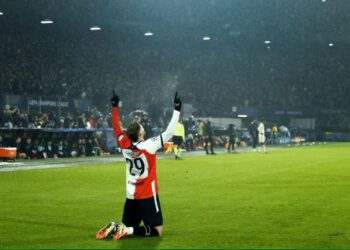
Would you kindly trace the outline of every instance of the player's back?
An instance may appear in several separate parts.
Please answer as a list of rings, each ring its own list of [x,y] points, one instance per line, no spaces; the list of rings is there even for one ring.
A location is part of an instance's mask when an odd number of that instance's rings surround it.
[[[132,199],[142,199],[152,197],[158,193],[158,186],[156,172],[156,153],[157,149],[161,147],[161,140],[159,136],[148,139],[148,140],[133,144],[131,148],[122,150],[125,159],[127,164],[126,167],[126,178],[127,198]]]

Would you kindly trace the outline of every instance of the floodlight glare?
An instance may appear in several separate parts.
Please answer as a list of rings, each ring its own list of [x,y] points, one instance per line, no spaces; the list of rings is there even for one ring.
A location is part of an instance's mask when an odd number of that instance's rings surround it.
[[[90,27],[91,32],[92,31],[96,31],[101,30],[101,28],[97,26],[94,26]]]
[[[41,23],[42,24],[52,24],[53,22],[53,21],[49,19],[44,19],[46,20],[42,20]]]

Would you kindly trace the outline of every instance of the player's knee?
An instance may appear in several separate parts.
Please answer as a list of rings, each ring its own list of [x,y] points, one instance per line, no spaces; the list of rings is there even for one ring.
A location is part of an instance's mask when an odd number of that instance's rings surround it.
[[[161,236],[162,235],[163,227],[164,226],[157,226],[154,228],[158,231],[158,235]]]

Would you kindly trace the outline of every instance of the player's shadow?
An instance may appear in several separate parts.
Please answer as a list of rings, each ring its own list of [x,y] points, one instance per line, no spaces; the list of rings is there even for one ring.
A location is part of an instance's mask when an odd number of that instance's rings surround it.
[[[116,241],[111,238],[96,241],[100,241],[104,242],[104,243],[100,245],[102,246],[101,249],[106,246],[111,247],[113,246],[116,249],[123,249],[121,248],[130,249],[149,249],[158,248],[158,246],[162,240],[162,237],[146,237],[132,236],[128,236],[130,237],[120,239]],[[92,240],[90,239],[97,240],[95,239],[95,234],[88,234],[88,239]],[[105,242],[107,245],[104,245]]]
[[[137,236],[133,237],[125,238],[118,240],[118,247],[122,248],[137,249],[141,248],[150,249],[157,248],[160,243],[162,239],[162,237],[138,237]]]
[[[117,248],[137,249],[140,248],[150,249],[157,248],[162,239],[161,237],[143,237],[131,236],[133,237],[125,238],[121,239],[115,242]],[[0,223],[16,223],[36,225],[40,225],[49,226],[62,229],[62,230],[67,229],[72,229],[87,230],[86,226],[77,224],[73,225],[62,223],[54,223],[47,221],[39,221],[22,219],[10,218],[4,219],[0,218]],[[91,234],[87,237],[95,240],[95,234]],[[107,241],[113,241],[113,239],[107,239]],[[90,230],[93,231],[93,229]]]

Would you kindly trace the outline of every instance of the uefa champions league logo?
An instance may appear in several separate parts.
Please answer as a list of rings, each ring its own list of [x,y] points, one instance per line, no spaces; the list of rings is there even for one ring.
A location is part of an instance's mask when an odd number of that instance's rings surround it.
[[[135,158],[139,157],[142,153],[143,152],[129,150],[125,152],[127,156],[131,158]]]

